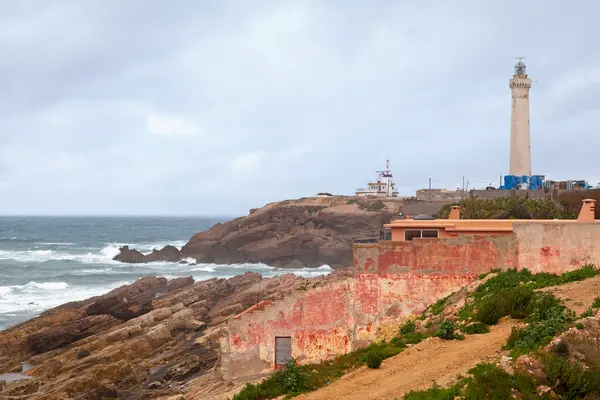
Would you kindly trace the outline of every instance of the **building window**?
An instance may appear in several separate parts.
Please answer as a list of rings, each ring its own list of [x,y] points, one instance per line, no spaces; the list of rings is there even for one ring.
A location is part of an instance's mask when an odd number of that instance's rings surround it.
[[[421,237],[424,238],[438,238],[438,230],[422,230],[421,233]]]
[[[405,241],[411,241],[416,238],[438,238],[439,234],[438,230],[407,230],[409,229],[405,230]]]
[[[291,337],[275,337],[275,366],[284,366],[291,358]]]
[[[411,241],[415,238],[420,238],[421,236],[421,231],[419,230],[405,230],[405,241]]]

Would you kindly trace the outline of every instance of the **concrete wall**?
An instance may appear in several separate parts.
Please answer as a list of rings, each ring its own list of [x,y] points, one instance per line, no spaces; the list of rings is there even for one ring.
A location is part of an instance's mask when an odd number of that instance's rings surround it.
[[[302,291],[298,291],[294,294],[265,307],[261,310],[246,313],[228,321],[221,336],[221,357],[220,368],[225,379],[248,378],[272,372],[275,366],[275,336],[290,336],[292,340],[292,356],[302,363],[317,363],[328,358],[351,351],[352,345],[351,341],[354,325],[352,293],[353,289],[353,278],[344,281]]]
[[[354,244],[354,265],[357,273],[371,273],[386,274],[399,273],[467,275],[484,273],[496,268],[514,268],[516,264],[516,257],[514,235],[484,237],[462,236],[454,238],[428,239],[417,239],[407,242],[383,242],[371,244]]]
[[[275,336],[288,336],[292,338],[292,356],[301,363],[318,363],[367,345],[381,335],[382,330],[390,326],[396,334],[400,322],[411,315],[420,313],[429,305],[459,289],[476,278],[477,274],[464,275],[395,273],[359,273],[354,277],[341,282],[300,292],[255,311],[245,313],[227,322],[220,337],[221,350],[220,371],[225,379],[247,379],[270,373],[275,369]]]
[[[418,239],[408,242],[387,242],[354,244],[354,277],[322,287],[309,288],[276,302],[259,307],[227,322],[221,335],[221,372],[226,379],[248,378],[272,372],[275,366],[275,336],[288,336],[292,337],[292,356],[302,363],[317,363],[363,346],[379,337],[389,328],[396,332],[401,321],[413,314],[418,314],[431,304],[470,283],[480,274],[498,268],[527,268],[535,272],[561,273],[576,269],[587,263],[600,264],[600,224],[528,223],[514,223],[514,234],[502,236],[461,236],[456,238]]]
[[[515,223],[513,228],[516,239],[519,268],[526,268],[534,272],[545,272],[559,274],[577,269],[586,264],[594,264],[600,266],[600,224],[588,223],[565,224],[555,223],[536,224],[530,223]]]
[[[360,273],[355,276],[354,285],[354,318],[355,330],[352,339],[352,348],[356,349],[367,345],[376,339],[385,335],[386,328],[391,328],[391,334],[397,334],[400,322],[415,314],[420,314],[428,306],[456,291],[476,279],[477,274],[461,275],[431,274],[393,273],[389,274],[369,273]]]

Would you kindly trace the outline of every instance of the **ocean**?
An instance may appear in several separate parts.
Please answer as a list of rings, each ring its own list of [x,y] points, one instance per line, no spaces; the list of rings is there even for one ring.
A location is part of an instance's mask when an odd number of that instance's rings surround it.
[[[143,276],[164,276],[168,278],[191,276],[197,281],[215,277],[226,278],[248,271],[253,271],[268,277],[290,272],[304,276],[314,276],[327,273],[332,270],[327,266],[314,269],[280,269],[261,264],[235,264],[231,265],[201,264],[191,265],[161,262],[144,264],[130,264],[120,263],[112,260],[123,244],[145,252],[171,244],[181,248],[194,233],[207,229],[223,220],[198,217],[0,217],[0,330],[33,317],[43,311],[67,302],[79,300],[102,294],[122,285],[131,283]]]

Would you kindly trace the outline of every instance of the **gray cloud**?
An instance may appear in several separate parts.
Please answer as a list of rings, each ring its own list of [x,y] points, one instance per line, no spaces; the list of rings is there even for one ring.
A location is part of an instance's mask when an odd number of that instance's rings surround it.
[[[42,1],[0,2],[0,213],[119,214],[242,214],[269,201],[312,195],[320,190],[348,194],[368,181],[389,156],[401,193],[409,195],[432,179],[436,187],[460,186],[463,175],[477,187],[494,182],[508,170],[510,99],[508,84],[515,56],[527,56],[528,71],[535,83],[531,95],[532,156],[534,172],[558,179],[582,178],[600,182],[600,173],[594,168],[600,123],[600,54],[595,49],[595,39],[600,33],[595,17],[600,8],[593,0],[565,1],[433,1],[428,3],[381,1],[289,1],[217,2],[138,0]]]

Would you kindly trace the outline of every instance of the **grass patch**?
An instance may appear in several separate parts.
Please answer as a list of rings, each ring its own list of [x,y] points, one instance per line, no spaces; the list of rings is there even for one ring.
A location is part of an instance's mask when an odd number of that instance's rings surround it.
[[[437,302],[430,306],[425,310],[424,314],[428,312],[433,315],[439,315],[444,309],[449,298],[450,297],[446,297],[437,301]]]
[[[400,334],[406,334],[415,332],[416,328],[416,325],[414,321],[410,320],[409,319],[406,323],[401,326],[400,330]]]
[[[551,353],[542,355],[542,361],[544,369],[547,375],[547,382],[551,383],[556,393],[562,398],[570,399],[585,398],[590,395],[596,395],[600,394],[600,371],[593,369],[586,369],[577,363],[572,363],[565,357]]]
[[[496,400],[515,399],[531,400],[536,399],[598,399],[600,392],[600,370],[593,368],[587,368],[578,363],[571,363],[567,357],[553,353],[541,353],[540,357],[543,376],[534,376],[518,371],[511,374],[493,364],[479,364],[469,371],[470,377],[461,377],[455,384],[448,388],[441,388],[436,385],[427,390],[410,392],[405,396],[405,400],[452,400],[456,398],[479,400],[488,399]],[[542,385],[550,387],[555,394],[537,395],[537,387]]]
[[[594,308],[600,308],[600,297],[598,297],[594,299],[594,302],[593,302],[591,307]]]
[[[566,330],[571,322],[575,319],[575,313],[565,307],[557,298],[550,294],[542,294],[530,305],[530,315],[526,318],[527,326],[513,328],[505,348],[512,350],[513,357],[527,353],[547,344],[558,334]]]
[[[477,322],[470,324],[460,329],[465,333],[468,334],[482,334],[489,333],[490,330],[488,325],[485,324],[480,322]]]
[[[512,392],[515,388],[522,394],[524,399],[534,399],[536,395],[536,386],[535,381],[531,377],[521,374],[517,374],[511,375],[493,364],[479,364],[469,371],[470,376],[466,378],[460,378],[457,383],[448,388],[443,389],[438,386],[434,386],[430,389],[422,391],[412,391],[406,394],[405,400],[452,400],[457,397],[469,399],[477,399],[504,400],[512,398]]]
[[[577,270],[558,275],[543,273],[533,274],[526,269],[519,271],[513,269],[501,272],[477,288],[470,296],[472,301],[460,310],[458,317],[462,320],[474,320],[489,325],[495,325],[501,317],[510,316],[514,318],[525,318],[532,311],[527,308],[531,305],[533,299],[537,296],[534,291],[541,288],[569,283],[586,279],[599,275],[600,271],[590,264]]]

